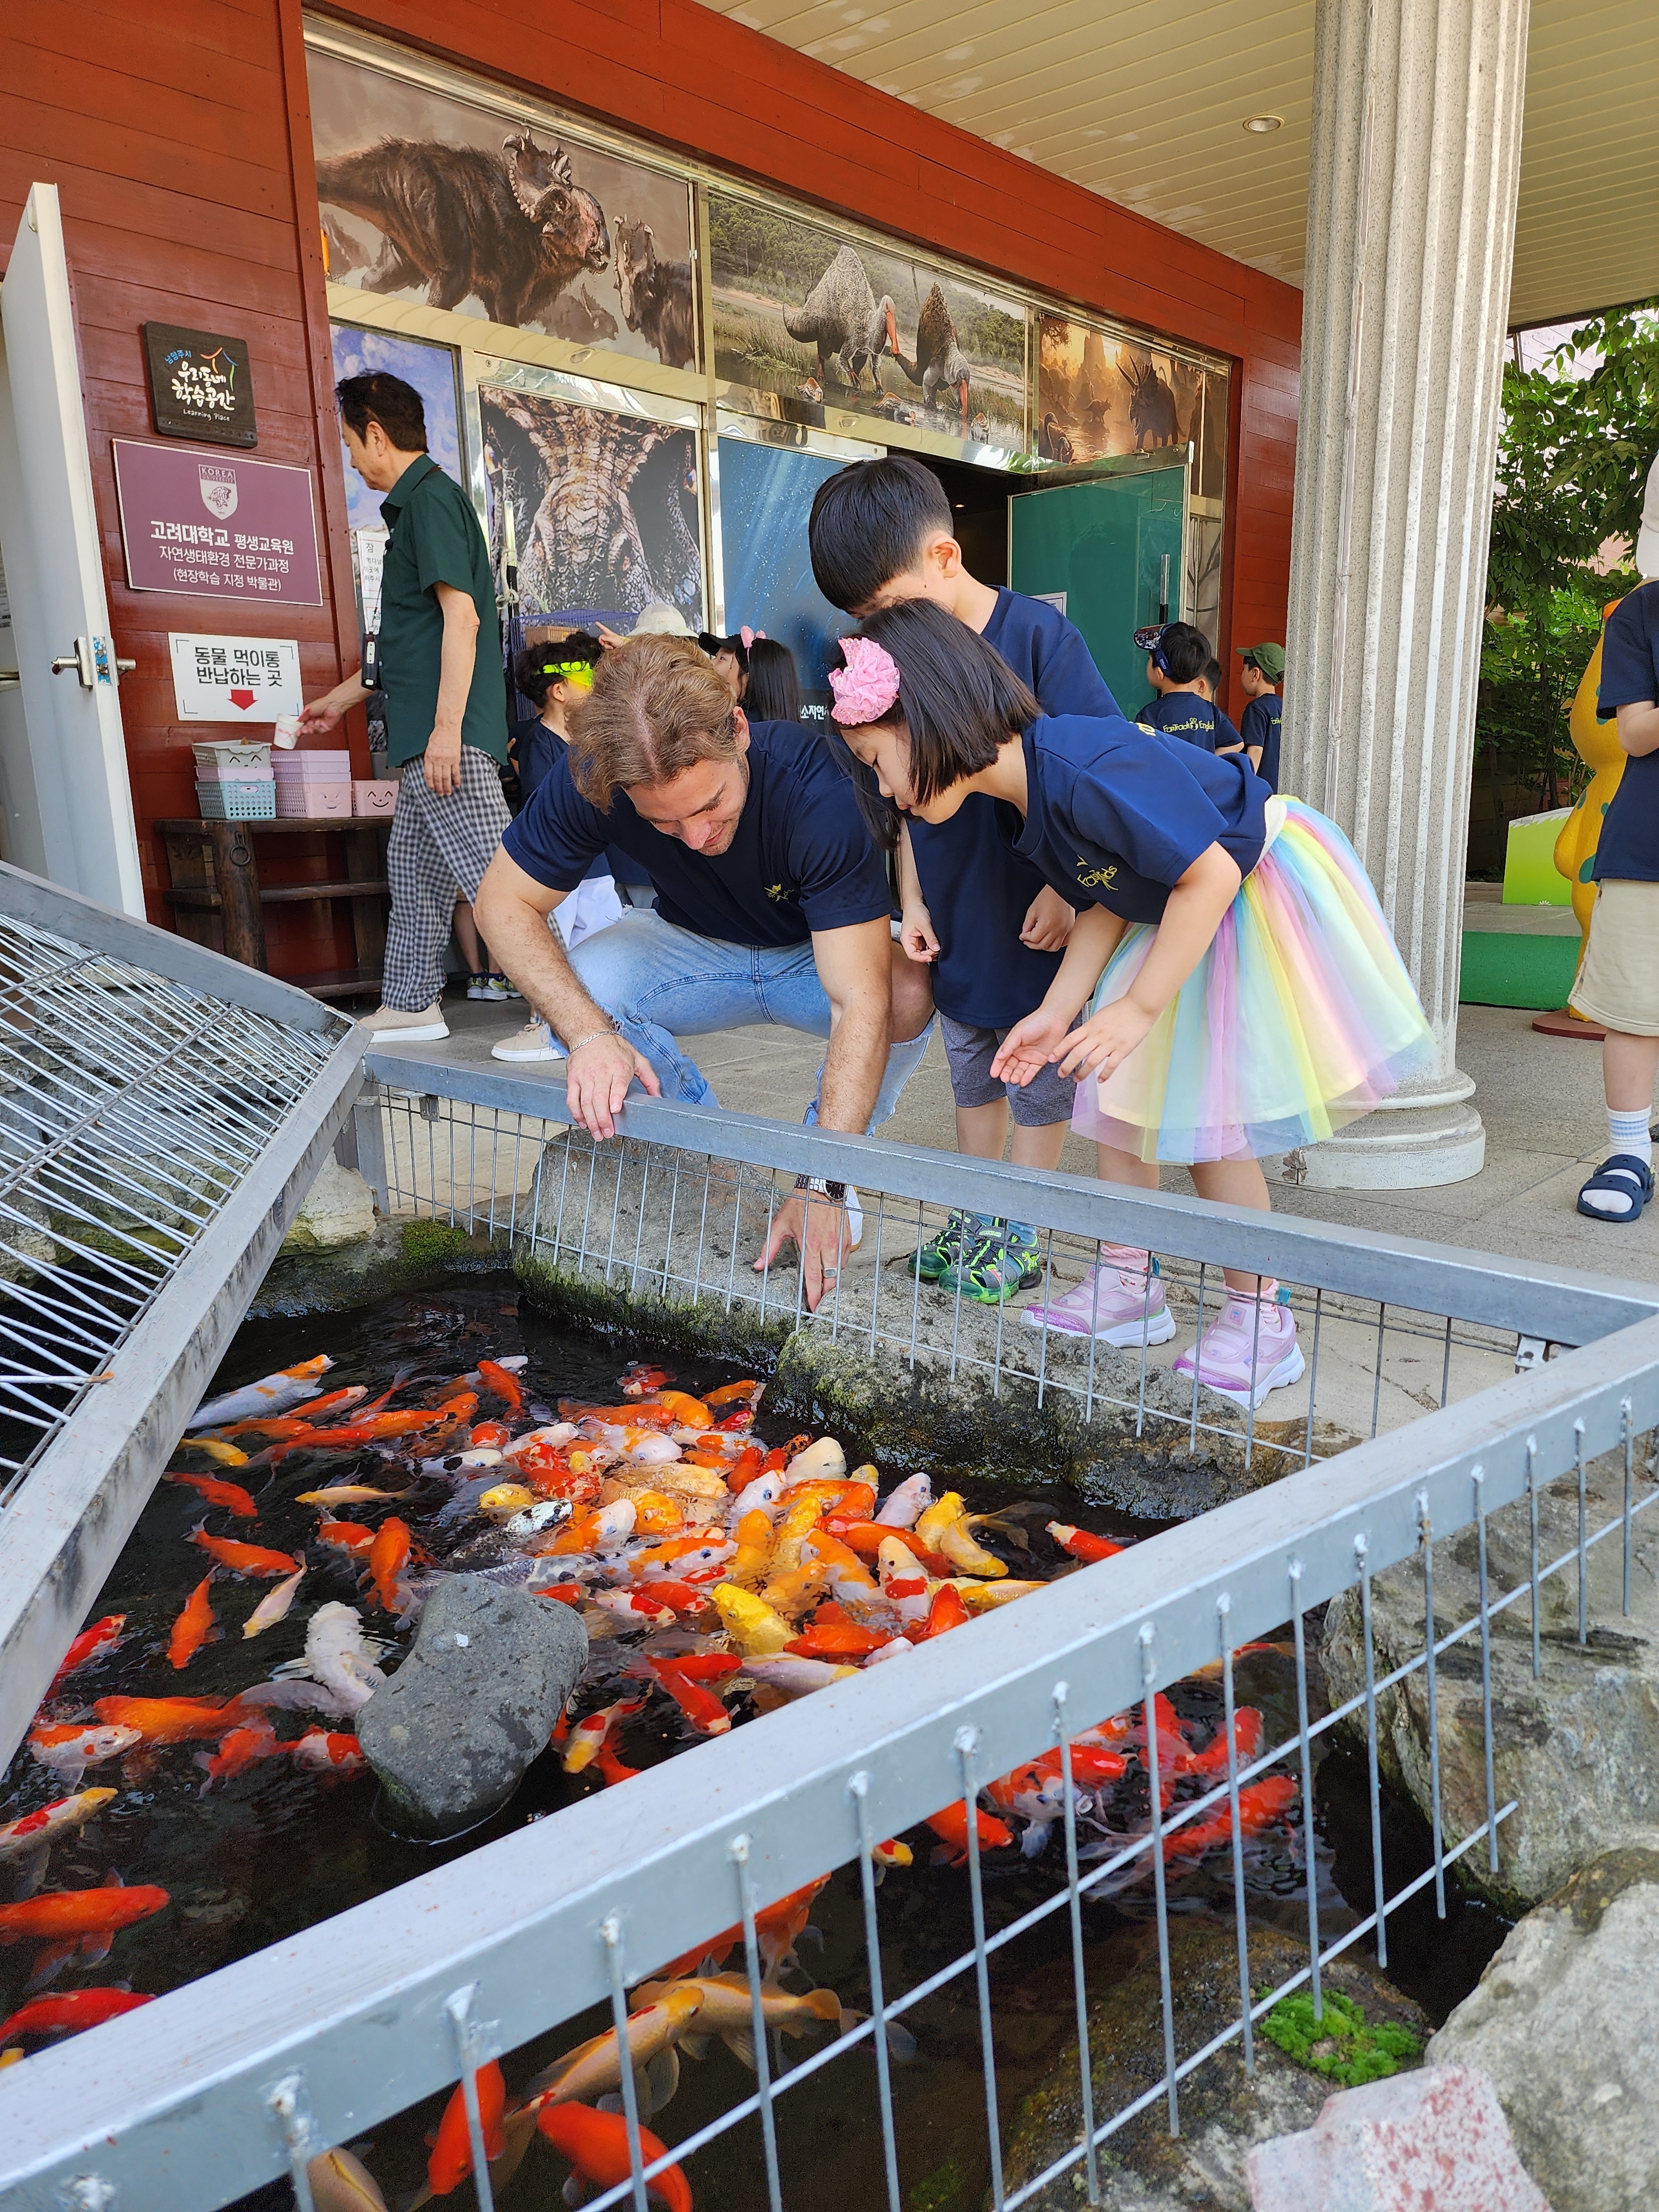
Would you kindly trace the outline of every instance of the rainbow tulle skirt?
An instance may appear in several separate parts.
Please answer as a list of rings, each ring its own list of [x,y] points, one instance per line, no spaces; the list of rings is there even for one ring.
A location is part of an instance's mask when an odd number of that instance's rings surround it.
[[[1283,825],[1237,894],[1206,956],[1142,1043],[1103,1082],[1086,1077],[1078,1085],[1073,1128],[1144,1159],[1187,1163],[1275,1153],[1321,1139],[1374,1108],[1432,1054],[1432,1035],[1368,878],[1347,839],[1332,821],[1297,800],[1281,800]],[[1156,935],[1152,925],[1131,925],[1103,974],[1089,1011],[1127,994]]]

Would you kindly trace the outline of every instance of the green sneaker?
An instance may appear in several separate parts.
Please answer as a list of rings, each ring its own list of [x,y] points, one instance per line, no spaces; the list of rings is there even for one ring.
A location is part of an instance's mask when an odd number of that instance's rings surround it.
[[[945,1270],[939,1279],[939,1287],[988,1304],[1000,1304],[1042,1279],[1037,1232],[1028,1225],[999,1219],[984,1224],[979,1240],[963,1261]]]
[[[939,1281],[949,1269],[967,1260],[986,1231],[986,1218],[971,1211],[951,1210],[945,1226],[916,1252],[907,1263],[908,1270],[929,1284]]]

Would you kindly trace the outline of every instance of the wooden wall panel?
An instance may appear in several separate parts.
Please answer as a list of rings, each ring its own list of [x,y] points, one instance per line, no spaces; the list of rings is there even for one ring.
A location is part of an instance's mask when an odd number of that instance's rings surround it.
[[[0,40],[0,254],[6,253],[31,181],[55,182],[64,202],[98,506],[118,651],[140,664],[122,699],[152,919],[170,922],[150,823],[194,806],[189,731],[173,724],[166,631],[236,629],[236,615],[191,598],[130,592],[125,582],[109,441],[151,434],[138,325],[149,319],[223,327],[249,342],[259,422],[258,457],[311,468],[325,532],[325,609],[287,611],[280,631],[299,637],[307,690],[322,689],[344,672],[356,643],[343,493],[334,422],[299,0],[197,0],[186,18],[158,0],[65,9],[49,0],[15,0]],[[686,0],[568,0],[557,9],[526,10],[520,0],[363,0],[340,17],[496,77],[1096,312],[1131,319],[1225,354],[1235,361],[1224,659],[1231,644],[1284,635],[1301,310],[1300,294]],[[273,965],[290,975],[350,963],[349,927],[322,908],[279,908],[269,918]],[[314,877],[326,866],[322,844],[272,864],[273,876]]]

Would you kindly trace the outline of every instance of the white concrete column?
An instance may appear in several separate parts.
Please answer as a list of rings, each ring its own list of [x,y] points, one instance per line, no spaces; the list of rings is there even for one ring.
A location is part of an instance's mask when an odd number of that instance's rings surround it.
[[[1464,1180],[1481,1169],[1486,1134],[1455,1059],[1461,935],[1476,689],[1522,130],[1528,0],[1318,0],[1300,406],[1287,644],[1286,787],[1340,822],[1367,867],[1436,1034],[1436,1061],[1408,1093],[1307,1154],[1308,1183],[1331,1188],[1413,1188]]]

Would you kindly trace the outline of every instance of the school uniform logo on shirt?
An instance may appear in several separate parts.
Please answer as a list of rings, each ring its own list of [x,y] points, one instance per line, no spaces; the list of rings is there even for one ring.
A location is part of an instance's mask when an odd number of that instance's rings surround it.
[[[781,902],[798,899],[798,888],[779,883],[766,887],[766,896],[773,902]]]
[[[1103,868],[1091,868],[1086,860],[1079,855],[1077,863],[1079,887],[1088,889],[1107,888],[1111,885],[1118,871],[1115,863]]]

